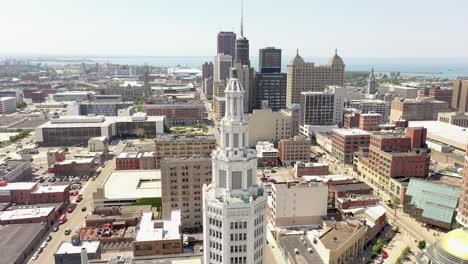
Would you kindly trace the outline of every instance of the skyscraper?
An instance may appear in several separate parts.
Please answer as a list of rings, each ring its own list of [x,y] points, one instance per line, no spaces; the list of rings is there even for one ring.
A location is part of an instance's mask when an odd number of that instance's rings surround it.
[[[244,36],[243,17],[243,2],[242,0],[241,13],[241,23],[240,28],[241,26],[240,33],[240,37],[236,40],[235,57],[235,63],[237,63],[243,66],[244,65],[248,65],[250,68],[249,49],[249,40]]]
[[[236,33],[232,32],[225,32],[223,31],[218,33],[217,40],[217,54],[223,53],[221,54],[229,55],[233,58],[235,57]]]
[[[217,96],[222,96],[225,87],[226,81],[229,78],[230,70],[232,66],[232,58],[230,55],[218,54],[218,55],[214,57],[213,76],[213,94]]]
[[[372,68],[372,70],[369,76],[368,82],[367,93],[369,95],[375,95],[377,92],[377,84],[376,79],[374,73],[374,68]]]
[[[300,103],[300,98],[301,92],[312,91],[324,91],[326,87],[331,85],[342,86],[344,85],[344,81],[345,65],[341,57],[335,52],[334,56],[329,61],[328,65],[317,65],[312,62],[305,62],[298,52],[293,60],[287,65],[287,97],[286,106],[289,107],[294,103]]]
[[[455,109],[459,112],[468,112],[468,78],[464,77],[466,78],[457,78],[457,79],[453,81],[453,91],[451,107]]]
[[[237,78],[237,71],[233,70],[231,79],[228,84],[225,91],[226,105],[225,115],[220,124],[221,144],[212,154],[212,184],[203,186],[204,263],[225,263],[260,264],[264,263],[264,249],[266,241],[266,219],[265,215],[267,203],[267,196],[263,188],[258,186],[256,182],[257,160],[255,150],[248,148],[248,123],[243,111],[244,90],[242,84]]]
[[[259,65],[260,73],[280,73],[281,71],[281,55],[282,51],[281,49],[277,49],[273,47],[266,47],[268,48],[260,49],[259,52]]]
[[[468,147],[465,153],[464,164],[464,172],[463,181],[461,187],[461,192],[459,201],[458,212],[456,219],[457,221],[461,226],[468,227]]]

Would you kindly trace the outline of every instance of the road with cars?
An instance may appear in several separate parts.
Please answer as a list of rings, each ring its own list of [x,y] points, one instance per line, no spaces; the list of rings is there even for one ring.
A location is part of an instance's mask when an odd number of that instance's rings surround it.
[[[118,144],[114,150],[114,158],[107,162],[106,166],[99,168],[102,171],[95,181],[89,180],[84,183],[83,188],[79,190],[79,194],[81,194],[83,198],[81,202],[76,202],[77,196],[71,196],[71,203],[76,205],[76,207],[72,213],[67,213],[67,221],[63,224],[58,226],[60,229],[56,232],[52,232],[52,227],[48,234],[44,239],[49,235],[51,235],[52,239],[39,255],[36,260],[30,259],[28,263],[35,264],[50,264],[55,262],[54,258],[54,254],[58,248],[62,241],[70,241],[72,236],[77,230],[79,228],[84,226],[86,215],[91,213],[92,207],[92,194],[96,192],[97,188],[103,184],[108,176],[115,170],[115,158],[124,148],[125,144]],[[67,235],[64,232],[68,229],[72,229],[71,234]],[[86,207],[86,211],[82,211],[84,207]]]

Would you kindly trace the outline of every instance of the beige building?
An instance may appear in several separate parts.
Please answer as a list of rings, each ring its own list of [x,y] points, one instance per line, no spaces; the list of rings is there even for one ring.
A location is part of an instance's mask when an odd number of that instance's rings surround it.
[[[346,222],[324,221],[323,225],[324,233],[319,236],[315,241],[318,241],[314,246],[324,263],[333,264],[348,264],[361,263],[363,250],[365,242],[366,227],[360,221],[354,220],[349,220]]]
[[[451,107],[455,109],[459,112],[468,112],[468,78],[457,78],[457,79],[453,81],[453,91],[452,98]]]
[[[211,182],[212,176],[212,162],[209,156],[203,157],[177,158],[165,158],[161,160],[161,174],[162,204],[163,218],[170,218],[171,211],[180,209],[182,221],[181,226],[185,229],[199,229],[202,225],[203,221],[202,202],[202,186]]]
[[[342,59],[336,53],[329,61],[328,65],[318,65],[312,62],[305,62],[303,58],[297,54],[293,60],[287,65],[287,87],[286,106],[289,108],[294,103],[301,103],[301,92],[313,91],[318,92],[324,91],[326,87],[331,85],[342,86],[344,85],[344,81],[345,65]]]
[[[325,216],[327,213],[328,186],[322,182],[310,182],[308,183],[292,182],[273,183],[272,190],[272,202],[270,206],[270,212],[269,219],[271,224],[275,227],[283,227],[309,225],[317,225],[321,224],[321,216]]]
[[[468,127],[468,114],[465,112],[445,112],[443,113],[439,113],[438,116],[438,121],[458,126],[464,127]]]
[[[439,112],[448,112],[450,111],[448,103],[443,101],[437,101],[430,98],[404,99],[397,97],[392,101],[390,115],[390,121],[405,120],[409,121],[432,120],[437,120]]]
[[[278,148],[279,158],[283,166],[289,166],[299,161],[304,162],[310,162],[310,150],[311,142],[310,138],[303,136],[295,136],[294,138],[286,139],[281,139],[278,143]]]
[[[292,136],[291,131],[291,127],[294,123],[294,119],[292,117],[291,111],[285,110],[278,111],[274,111],[270,108],[264,108],[262,109],[254,109],[252,114],[249,114],[247,117],[249,122],[248,126],[249,130],[249,141],[248,143],[250,147],[254,147],[258,141],[266,141],[275,142],[281,139],[285,138],[289,138]]]
[[[156,168],[160,168],[160,162],[163,158],[168,157],[187,157],[211,155],[212,151],[216,148],[216,140],[214,135],[184,135],[167,134],[163,135],[158,135],[155,140],[155,152]]]

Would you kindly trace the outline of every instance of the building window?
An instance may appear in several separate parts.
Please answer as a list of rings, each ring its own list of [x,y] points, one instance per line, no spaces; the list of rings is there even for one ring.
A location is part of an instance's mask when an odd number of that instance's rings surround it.
[[[233,171],[232,174],[232,180],[231,178],[232,184],[232,189],[242,189],[242,172],[240,171]]]
[[[253,181],[253,173],[252,169],[248,169],[247,172],[247,185],[250,186],[254,184]]]
[[[146,251],[153,250],[152,245],[150,244],[146,244],[148,245],[136,245],[135,248],[136,251]]]
[[[224,170],[219,170],[219,187],[222,188],[226,188],[226,171]]]
[[[234,133],[233,138],[233,146],[234,148],[238,148],[239,146],[239,135],[238,133]]]

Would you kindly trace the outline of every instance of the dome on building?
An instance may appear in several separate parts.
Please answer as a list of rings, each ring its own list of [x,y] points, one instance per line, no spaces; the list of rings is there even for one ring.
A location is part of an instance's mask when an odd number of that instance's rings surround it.
[[[301,64],[305,63],[304,59],[299,55],[299,51],[297,50],[296,56],[290,61],[290,64],[294,65]]]
[[[243,94],[244,90],[243,87],[241,83],[238,79],[237,71],[236,69],[232,69],[231,79],[229,81],[226,87],[225,92],[242,92]]]
[[[329,64],[330,65],[344,65],[344,61],[343,60],[337,53],[337,49],[335,50],[335,54],[331,59],[330,57]]]
[[[468,261],[468,227],[462,228],[454,230],[444,235],[437,243],[437,248],[444,251],[450,255],[464,261]]]

